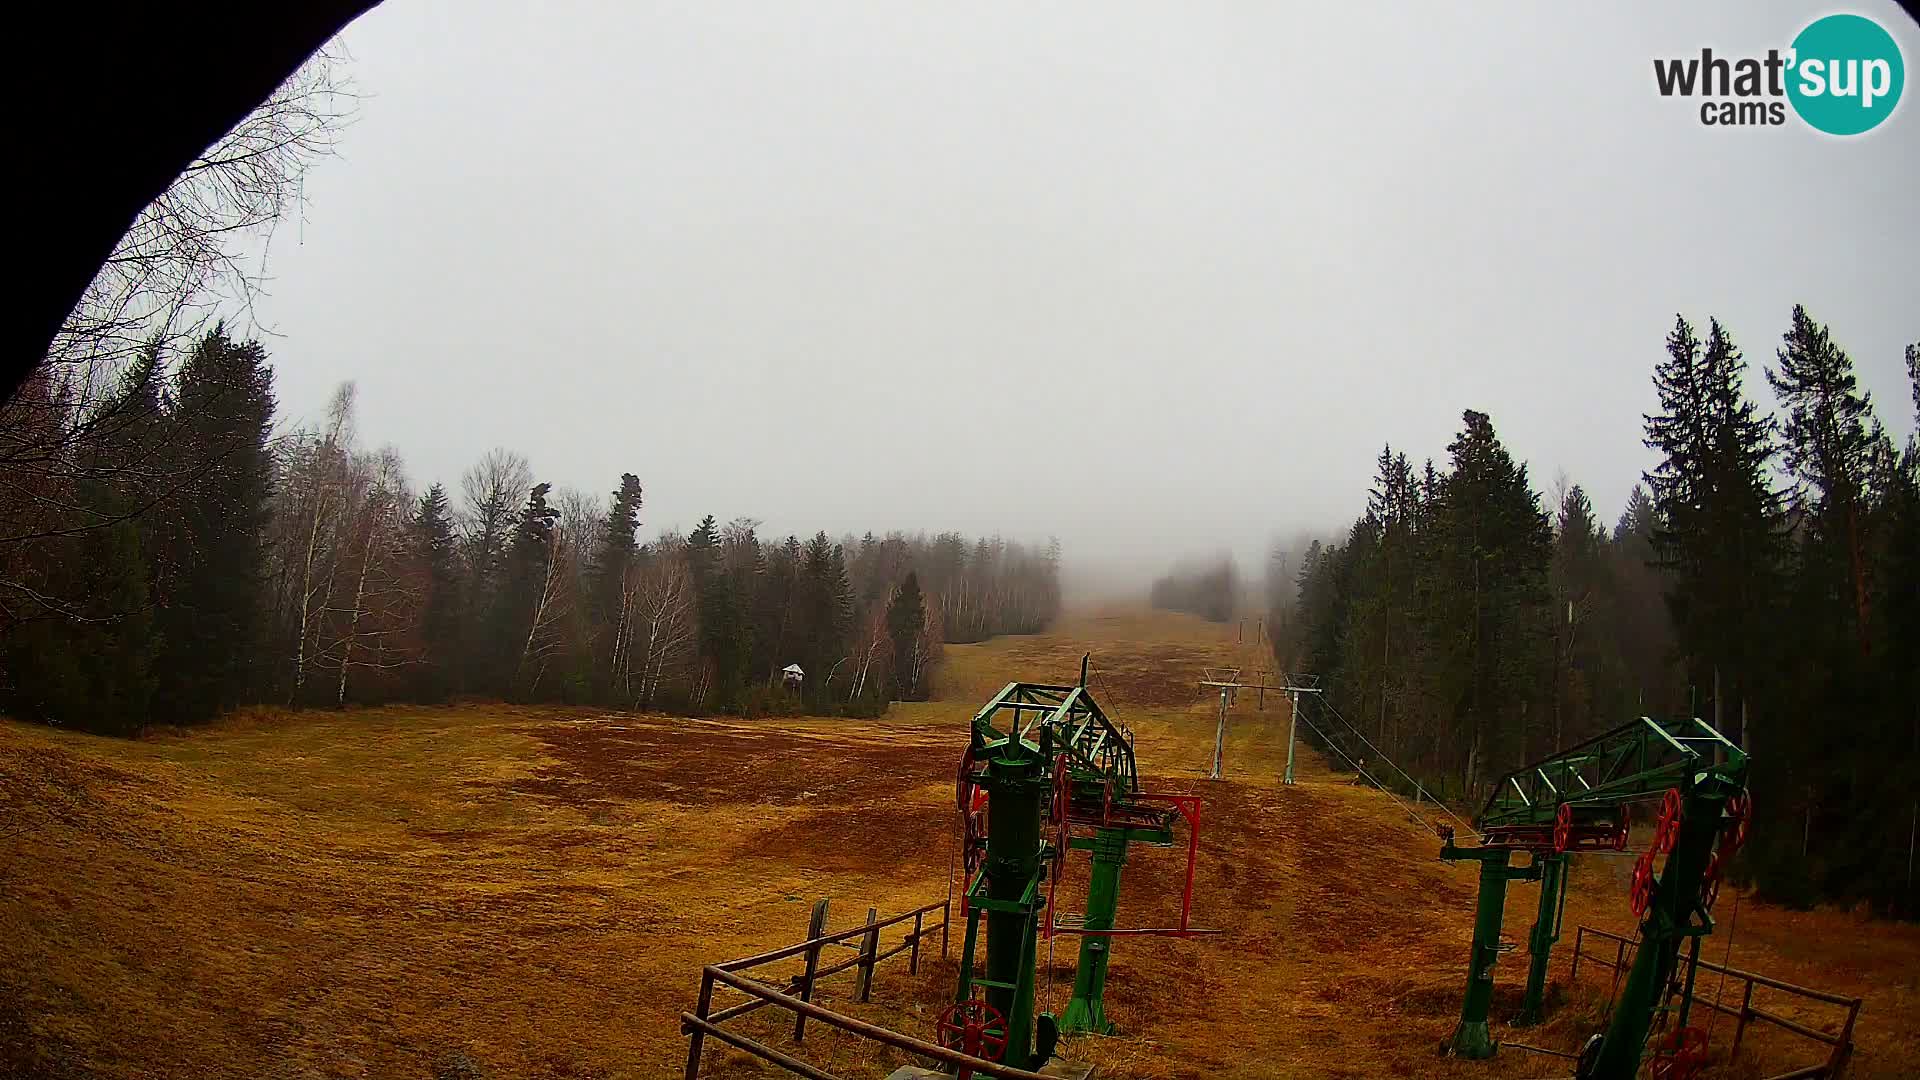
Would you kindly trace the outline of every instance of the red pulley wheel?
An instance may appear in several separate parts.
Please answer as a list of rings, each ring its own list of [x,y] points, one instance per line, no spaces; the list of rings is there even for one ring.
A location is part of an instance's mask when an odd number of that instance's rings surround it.
[[[1716,902],[1724,872],[1721,854],[1717,852],[1712,855],[1702,879],[1700,906],[1703,911],[1710,911]]]
[[[1556,810],[1553,834],[1553,845],[1555,853],[1565,853],[1571,844],[1572,815],[1571,804],[1561,803]]]
[[[1650,906],[1657,887],[1653,867],[1654,854],[1651,848],[1642,853],[1636,861],[1631,879],[1630,902],[1632,911],[1637,918],[1644,918]]]
[[[1684,801],[1678,789],[1674,788],[1667,791],[1663,797],[1661,809],[1655,833],[1654,846],[1657,854],[1665,855],[1671,851],[1675,843],[1684,813]]]
[[[1675,1029],[1662,1038],[1656,1047],[1649,1075],[1654,1080],[1686,1080],[1697,1075],[1707,1065],[1707,1035],[1698,1027],[1688,1026]]]
[[[1006,1049],[1006,1024],[1004,1016],[984,999],[975,998],[949,1004],[936,1018],[936,1041],[944,1047],[991,1061],[1001,1061]]]
[[[1729,825],[1723,841],[1723,849],[1736,853],[1745,845],[1751,828],[1752,810],[1752,798],[1750,792],[1743,790],[1730,798],[1727,804],[1727,812],[1729,819]]]
[[[974,759],[971,744],[961,758],[957,772],[956,791],[956,801],[958,809],[963,813],[968,812],[973,793],[978,787],[973,774]]]

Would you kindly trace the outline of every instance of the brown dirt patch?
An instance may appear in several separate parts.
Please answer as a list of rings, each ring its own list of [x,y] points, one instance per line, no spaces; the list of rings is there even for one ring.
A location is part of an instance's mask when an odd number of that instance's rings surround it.
[[[697,721],[546,724],[524,728],[553,760],[528,777],[508,782],[513,791],[550,797],[575,806],[638,800],[672,802],[687,806],[840,804],[899,794],[938,775],[938,760],[953,757],[953,750],[925,737],[869,728],[849,728],[844,737]]]

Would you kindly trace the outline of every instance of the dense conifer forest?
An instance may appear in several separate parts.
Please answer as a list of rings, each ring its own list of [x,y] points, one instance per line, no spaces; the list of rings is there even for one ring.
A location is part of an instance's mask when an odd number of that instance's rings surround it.
[[[503,448],[488,453],[457,480],[415,489],[396,448],[363,448],[355,438],[353,387],[341,387],[322,424],[278,433],[268,352],[217,327],[173,354],[151,347],[96,394],[48,366],[5,407],[0,583],[0,706],[12,715],[95,732],[134,734],[152,723],[193,724],[245,703],[341,706],[393,701],[443,701],[461,695],[695,712],[880,712],[890,700],[923,698],[942,644],[1039,630],[1058,612],[1060,549],[953,533],[762,537],[756,520],[704,518],[691,532],[642,540],[644,486],[629,472],[603,497],[540,480],[524,457]]]
[[[1483,413],[1467,411],[1442,463],[1383,448],[1365,510],[1338,543],[1312,545],[1278,596],[1281,660],[1324,676],[1337,709],[1431,788],[1476,799],[1494,777],[1642,715],[1703,717],[1752,752],[1759,821],[1743,870],[1769,896],[1793,902],[1866,901],[1881,910],[1914,916],[1915,777],[1920,757],[1920,445],[1896,446],[1830,330],[1798,306],[1758,381],[1727,327],[1677,319],[1653,374],[1659,410],[1643,419],[1644,442],[1660,456],[1609,528],[1577,482],[1544,495]],[[1905,351],[1917,427],[1920,423],[1920,344]],[[1755,383],[1771,391],[1770,404],[1751,396]]]

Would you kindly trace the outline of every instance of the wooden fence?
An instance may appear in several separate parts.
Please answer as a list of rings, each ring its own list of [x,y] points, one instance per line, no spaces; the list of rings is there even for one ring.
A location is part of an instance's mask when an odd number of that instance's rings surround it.
[[[959,1069],[964,1077],[968,1072],[1008,1080],[1053,1080],[1036,1073],[1009,1068],[828,1010],[812,1002],[815,986],[823,979],[851,969],[856,971],[855,995],[860,1002],[870,1001],[874,967],[904,951],[909,955],[909,972],[917,972],[923,939],[939,931],[942,957],[948,952],[950,901],[936,902],[881,920],[871,907],[864,923],[839,932],[825,933],[829,902],[823,898],[814,905],[806,940],[768,952],[704,967],[695,1010],[681,1014],[682,1030],[690,1038],[684,1080],[697,1080],[705,1038],[709,1036],[812,1080],[837,1079],[789,1053],[720,1026],[726,1021],[773,1006],[794,1012],[793,1041],[803,1041],[808,1019]],[[804,959],[804,972],[790,976],[785,986],[741,974],[755,968],[796,957]],[[747,1000],[716,1010],[712,1009],[716,986],[740,992]],[[882,950],[882,931],[912,921],[912,927],[901,942]],[[834,946],[855,949],[853,955],[822,966],[822,953]],[[941,916],[938,924],[927,924],[927,918],[937,912]]]
[[[1864,999],[1839,995],[1802,987],[1769,977],[1700,960],[1698,967],[1744,983],[1738,1008],[1695,994],[1693,1004],[1736,1018],[1729,1058],[1737,1053],[1749,1022],[1758,1021],[1776,1026],[1829,1047],[1826,1061],[1780,1074],[1767,1080],[1839,1080],[1853,1051],[1853,1031]],[[1826,1033],[1753,1005],[1755,986],[1760,986],[1847,1009],[1839,1034]],[[1576,931],[1570,979],[1577,978],[1583,956],[1589,963],[1612,969],[1616,986],[1630,965],[1637,943],[1627,937],[1581,925]],[[1609,958],[1601,952],[1584,951],[1585,939],[1590,936],[1616,943],[1615,955]]]

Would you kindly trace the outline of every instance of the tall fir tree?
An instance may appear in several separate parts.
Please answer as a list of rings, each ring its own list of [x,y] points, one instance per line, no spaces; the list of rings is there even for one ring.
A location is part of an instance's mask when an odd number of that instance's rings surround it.
[[[508,550],[494,617],[495,657],[495,692],[506,695],[523,692],[530,673],[525,670],[553,567],[556,525],[560,512],[547,502],[552,485],[540,482],[531,489],[525,506],[521,509]]]
[[[607,515],[596,543],[589,572],[590,620],[597,689],[603,698],[611,691],[631,634],[627,596],[628,582],[639,552],[637,535],[644,492],[636,475],[624,473],[619,488],[612,492]]]
[[[1744,737],[1738,718],[1762,691],[1770,653],[1753,630],[1767,624],[1777,607],[1785,542],[1783,515],[1765,469],[1773,453],[1772,425],[1744,394],[1745,362],[1719,321],[1711,321],[1708,339],[1702,343],[1684,317],[1678,317],[1654,379],[1661,412],[1645,417],[1645,443],[1663,458],[1645,477],[1659,522],[1654,535],[1655,554],[1669,576],[1668,600],[1679,644],[1694,686],[1707,688],[1713,716],[1723,730]]]
[[[746,607],[714,517],[708,515],[687,539],[688,558],[699,609],[700,653],[710,680],[710,700],[714,707],[725,710],[737,708],[745,687],[752,646],[751,624],[746,616]]]
[[[458,539],[444,486],[436,482],[419,498],[411,528],[413,554],[422,569],[426,595],[422,606],[421,637],[424,653],[420,682],[423,696],[430,701],[441,700],[458,689],[463,670],[459,654],[462,639],[461,622],[465,606],[461,591],[458,555]]]
[[[1424,590],[1431,599],[1428,640],[1444,643],[1434,651],[1444,699],[1452,700],[1466,754],[1461,777],[1470,788],[1518,764],[1539,746],[1532,733],[1532,688],[1547,651],[1539,613],[1545,603],[1552,531],[1523,465],[1516,463],[1501,443],[1487,414],[1466,410],[1462,429],[1448,446],[1452,466],[1440,480],[1435,525],[1423,565],[1428,572]]]
[[[1877,451],[1884,436],[1872,414],[1871,395],[1859,390],[1851,358],[1831,340],[1828,328],[1813,321],[1803,306],[1796,305],[1775,366],[1765,373],[1786,417],[1781,427],[1783,461],[1797,482],[1793,499],[1795,511],[1806,524],[1808,534],[1801,546],[1801,574],[1820,580],[1822,594],[1835,585],[1851,601],[1820,613],[1823,625],[1849,624],[1863,656],[1871,651],[1870,589],[1868,561],[1869,491]]]
[[[167,512],[153,516],[154,544],[162,569],[156,576],[157,630],[161,645],[156,666],[155,715],[171,723],[199,722],[253,698],[255,662],[262,647],[262,598],[268,499],[273,472],[267,441],[275,405],[266,351],[256,342],[236,342],[218,325],[194,345],[180,370],[170,428],[175,467],[191,478]]]
[[[921,700],[925,693],[925,665],[920,654],[926,617],[926,605],[917,572],[909,572],[891,599],[886,614],[887,629],[893,651],[894,695],[897,700]]]

